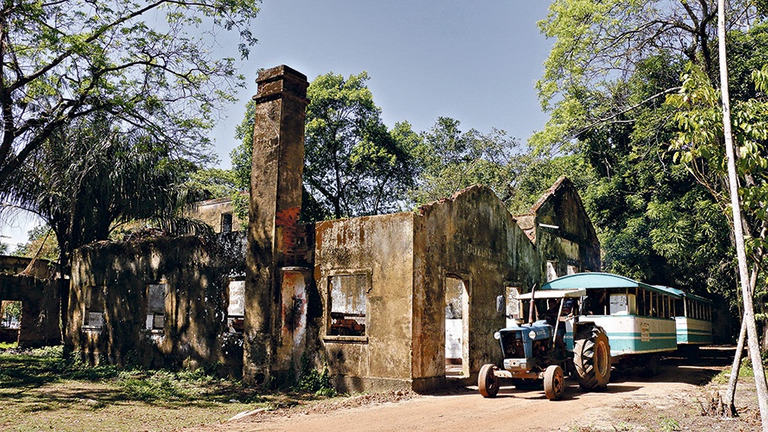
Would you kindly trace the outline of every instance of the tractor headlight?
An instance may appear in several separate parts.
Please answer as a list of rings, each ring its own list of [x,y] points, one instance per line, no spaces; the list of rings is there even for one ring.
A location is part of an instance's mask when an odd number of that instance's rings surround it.
[[[493,336],[496,340],[499,340],[501,337],[500,332],[498,331],[496,331]]]
[[[536,336],[536,332],[533,330],[531,330],[528,335],[531,340],[535,340]]]

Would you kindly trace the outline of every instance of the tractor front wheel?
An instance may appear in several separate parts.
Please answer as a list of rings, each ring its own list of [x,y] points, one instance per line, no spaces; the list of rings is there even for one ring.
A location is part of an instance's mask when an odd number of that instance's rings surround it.
[[[496,377],[495,372],[498,368],[495,364],[486,364],[482,366],[478,376],[478,387],[481,395],[486,398],[492,398],[496,396],[500,387],[498,377]]]
[[[544,378],[544,389],[546,397],[550,400],[558,400],[562,398],[564,391],[564,375],[560,366],[556,365],[549,365],[545,371]]]
[[[585,390],[594,390],[606,388],[610,378],[611,361],[610,356],[610,348],[608,338],[604,330],[598,326],[594,326],[590,328],[584,329],[583,336],[575,341],[574,346],[574,357],[573,361],[581,388]]]

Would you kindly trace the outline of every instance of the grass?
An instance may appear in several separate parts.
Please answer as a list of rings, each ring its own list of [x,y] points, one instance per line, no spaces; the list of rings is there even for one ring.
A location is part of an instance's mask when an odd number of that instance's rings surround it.
[[[739,371],[739,377],[754,378],[754,372],[750,360],[746,358],[742,360]],[[715,384],[726,384],[729,382],[731,371],[731,367],[728,367],[712,378],[711,382]]]
[[[659,430],[666,432],[670,432],[680,430],[680,426],[678,421],[674,418],[667,416],[663,415],[659,417]]]
[[[261,394],[238,381],[223,379],[208,375],[201,370],[173,372],[165,370],[119,369],[113,366],[88,367],[64,358],[60,346],[23,352],[5,349],[0,352],[0,403],[4,407],[0,411],[0,430],[42,430],[68,431],[111,430],[174,430],[184,427],[221,422],[240,412],[261,408],[272,409],[304,402],[316,397],[304,394]]]
[[[17,343],[0,342],[0,350],[6,350],[11,348],[15,348],[17,345]]]

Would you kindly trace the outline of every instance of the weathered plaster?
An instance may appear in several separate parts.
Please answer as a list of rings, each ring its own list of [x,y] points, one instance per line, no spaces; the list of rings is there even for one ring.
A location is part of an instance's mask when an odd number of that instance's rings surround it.
[[[229,233],[203,237],[160,238],[136,242],[100,242],[78,249],[73,256],[67,340],[69,348],[93,363],[102,361],[119,364],[135,361],[148,366],[178,367],[183,365],[192,367],[222,365],[230,374],[239,375],[242,362],[241,342],[230,332],[226,322],[227,290],[230,275],[242,274],[244,270],[245,238],[244,233]],[[148,284],[168,284],[168,293],[165,299],[164,330],[157,331],[147,330]],[[83,328],[87,304],[86,295],[92,287],[103,287],[103,326],[100,330]]]

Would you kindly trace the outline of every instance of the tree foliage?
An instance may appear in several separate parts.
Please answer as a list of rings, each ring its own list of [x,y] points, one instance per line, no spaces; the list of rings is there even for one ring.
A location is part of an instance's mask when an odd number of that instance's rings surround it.
[[[569,149],[573,139],[595,127],[627,125],[636,118],[635,108],[677,90],[679,82],[675,80],[653,92],[632,93],[622,86],[634,78],[653,59],[661,59],[672,67],[666,73],[678,78],[681,64],[689,62],[699,65],[711,79],[717,78],[716,51],[712,49],[712,42],[716,37],[717,9],[715,0],[611,0],[596,2],[585,0],[556,0],[551,4],[547,18],[538,24],[547,37],[555,39],[553,47],[546,62],[544,75],[537,84],[543,108],[551,112],[551,118],[544,130],[534,135],[533,142],[540,150]],[[730,1],[733,19],[727,26],[733,29],[747,28],[758,15],[755,2],[748,0]]]
[[[473,129],[466,132],[460,131],[460,121],[441,116],[430,130],[421,134],[416,150],[420,167],[418,186],[413,193],[414,200],[419,204],[450,196],[457,191],[475,184],[483,184],[493,188],[500,197],[510,196],[509,183],[515,151],[518,143],[503,131],[495,130],[485,135]]]
[[[0,189],[5,187],[11,174],[52,135],[78,118],[101,111],[121,120],[117,125],[127,130],[140,127],[149,133],[191,148],[202,145],[198,128],[210,126],[213,110],[222,99],[230,99],[233,88],[242,78],[237,75],[233,58],[214,58],[210,53],[215,45],[217,30],[236,31],[240,36],[239,48],[241,57],[246,57],[254,41],[250,26],[257,13],[257,0],[201,0],[193,2],[157,0],[140,4],[131,0],[71,0],[51,2],[21,0],[4,2],[0,14],[0,103],[3,127],[0,142]]]
[[[768,129],[768,66],[764,65],[761,69],[753,71],[751,79],[754,87],[753,96],[745,100],[736,100],[731,109],[733,138],[737,153],[736,162],[747,256],[752,265],[752,270],[758,272],[758,284],[755,288],[755,305],[761,317],[768,311],[768,291],[765,283],[768,264]],[[730,197],[728,193],[726,159],[723,141],[722,111],[719,92],[712,87],[699,68],[692,65],[684,76],[683,88],[680,94],[668,97],[668,103],[679,108],[676,118],[679,130],[673,142],[675,156],[716,199],[722,214],[730,214]]]
[[[18,244],[13,254],[15,256],[46,259],[55,262],[59,262],[60,253],[55,236],[47,225],[42,225],[34,228],[28,232],[28,242]]]
[[[381,110],[374,104],[373,97],[365,82],[370,78],[366,72],[346,77],[331,73],[317,77],[309,86],[307,93],[310,103],[307,109],[305,149],[305,164],[304,181],[308,192],[327,212],[337,218],[369,214],[377,214],[399,209],[401,200],[412,185],[414,175],[408,128],[407,124],[396,125],[397,133],[391,133],[381,120]]]
[[[711,195],[689,175],[686,168],[675,164],[669,149],[678,127],[673,119],[678,108],[665,103],[665,96],[681,90],[680,76],[687,63],[696,64],[710,82],[717,77],[717,57],[711,45],[716,38],[717,3],[711,0],[685,1],[644,0],[591,2],[580,0],[557,0],[552,3],[548,17],[540,23],[543,34],[555,40],[538,87],[543,107],[552,114],[544,130],[535,134],[530,141],[540,153],[582,158],[596,177],[581,190],[585,204],[599,235],[604,253],[604,269],[653,283],[683,287],[694,292],[714,292],[726,294],[733,300],[732,247],[726,218]],[[751,1],[732,2],[735,18],[729,25],[734,29],[744,28],[759,16]]]
[[[97,240],[106,240],[114,227],[136,219],[155,219],[158,223],[171,222],[162,226],[167,230],[203,229],[198,225],[177,217],[181,204],[196,199],[185,186],[188,172],[195,169],[195,165],[185,159],[172,157],[172,148],[139,130],[127,133],[114,126],[108,117],[101,114],[77,119],[64,128],[55,130],[12,176],[5,190],[0,193],[0,198],[7,205],[33,212],[42,218],[54,233],[60,252],[60,262],[66,272],[69,254],[76,248]]]

